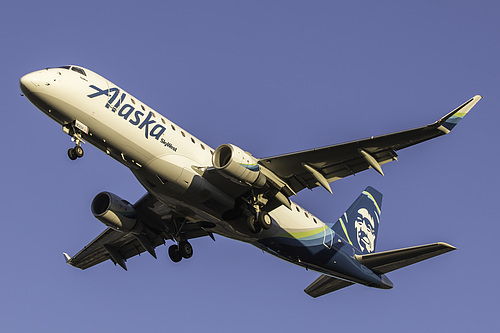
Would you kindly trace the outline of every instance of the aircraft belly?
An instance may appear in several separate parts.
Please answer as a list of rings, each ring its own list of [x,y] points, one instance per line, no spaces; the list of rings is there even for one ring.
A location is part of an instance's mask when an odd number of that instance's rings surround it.
[[[213,223],[216,226],[208,230],[220,236],[249,243],[256,240],[255,236],[247,233],[239,232],[237,228],[234,227],[234,224],[221,220],[219,211],[211,209],[203,203],[190,201],[191,200],[183,195],[173,196],[174,192],[165,193],[164,191],[154,191],[148,189],[156,198],[169,207],[176,213],[185,217],[189,221],[195,222],[204,221]]]
[[[238,239],[245,238],[245,235],[236,231],[230,223],[221,220],[222,213],[234,206],[234,200],[216,189],[202,178],[196,175],[192,176],[188,187],[181,186],[176,182],[167,181],[159,178],[156,174],[145,168],[132,170],[133,174],[144,187],[159,200],[175,212],[189,220],[194,221],[205,221],[214,223],[217,226],[209,231],[216,233],[226,237]]]

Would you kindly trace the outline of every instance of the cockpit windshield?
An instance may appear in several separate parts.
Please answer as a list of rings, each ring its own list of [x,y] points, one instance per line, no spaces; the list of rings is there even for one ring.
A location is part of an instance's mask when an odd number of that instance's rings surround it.
[[[74,71],[82,75],[86,76],[86,75],[85,71],[81,68],[74,66],[59,66],[61,67],[56,67],[59,68],[66,69]]]
[[[73,66],[72,65],[71,70],[76,72],[82,75],[86,76],[86,74],[84,70],[78,67]]]

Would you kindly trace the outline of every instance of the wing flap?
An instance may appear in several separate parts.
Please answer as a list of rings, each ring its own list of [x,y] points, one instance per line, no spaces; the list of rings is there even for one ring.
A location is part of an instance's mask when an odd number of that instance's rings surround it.
[[[364,255],[357,255],[356,258],[361,264],[379,273],[387,273],[416,263],[451,251],[456,250],[456,248],[448,244],[442,242],[424,245],[376,253]]]
[[[306,288],[304,290],[308,295],[315,298],[332,292],[355,284],[352,282],[346,281],[336,278],[323,274],[312,283]]]

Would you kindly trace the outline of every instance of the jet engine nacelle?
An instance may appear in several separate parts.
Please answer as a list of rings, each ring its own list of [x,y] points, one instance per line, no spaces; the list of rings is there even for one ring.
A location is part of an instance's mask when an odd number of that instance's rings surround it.
[[[93,215],[102,223],[111,228],[121,232],[131,232],[137,234],[141,232],[144,226],[138,221],[136,212],[132,205],[115,194],[108,192],[101,192],[92,200],[91,208]]]
[[[238,147],[230,144],[223,144],[216,149],[213,155],[213,164],[216,170],[217,170],[224,176],[236,182],[240,183],[242,182],[254,187],[261,188],[265,185],[267,180],[264,174],[260,171],[260,167],[257,160],[255,158]]]

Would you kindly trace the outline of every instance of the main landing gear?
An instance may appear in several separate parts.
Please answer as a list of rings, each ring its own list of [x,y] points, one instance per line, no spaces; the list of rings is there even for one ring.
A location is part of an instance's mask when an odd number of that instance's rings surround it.
[[[252,192],[251,197],[240,197],[236,199],[234,208],[227,211],[222,214],[222,219],[226,221],[233,221],[250,213],[251,215],[247,217],[246,222],[248,229],[253,233],[259,233],[262,229],[267,230],[272,227],[272,219],[268,213],[264,210],[261,209],[266,206],[268,200],[264,198],[262,194],[256,195]]]
[[[191,245],[188,241],[181,241],[178,245],[176,244],[170,246],[168,250],[168,253],[171,260],[176,263],[181,261],[184,257],[184,259],[188,259],[192,257],[193,253],[193,249]]]
[[[247,218],[247,225],[251,232],[254,233],[258,233],[263,229],[267,230],[271,228],[272,224],[272,220],[268,213],[261,211],[256,214],[256,216],[252,215]]]

